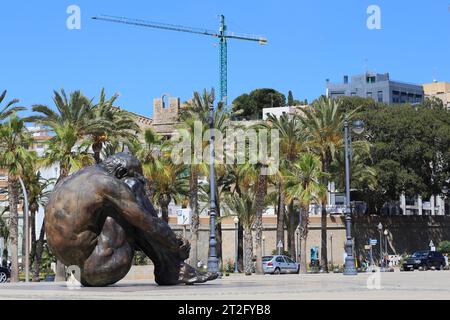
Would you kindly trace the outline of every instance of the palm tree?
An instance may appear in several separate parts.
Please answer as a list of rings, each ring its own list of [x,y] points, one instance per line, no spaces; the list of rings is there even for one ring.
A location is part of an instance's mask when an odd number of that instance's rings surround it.
[[[325,97],[322,97],[312,103],[312,107],[307,109],[303,109],[304,116],[301,119],[308,132],[309,138],[307,143],[309,148],[320,157],[323,173],[330,173],[330,166],[331,162],[335,157],[337,151],[343,145],[343,127],[345,116],[341,111],[340,106],[341,103],[337,100],[330,99]],[[322,209],[321,214],[321,267],[323,271],[328,272],[327,245],[327,212],[326,208],[327,202],[326,197],[323,197],[321,205]],[[328,186],[328,175],[323,175],[322,180],[323,185]],[[349,117],[353,114],[352,112]]]
[[[370,190],[375,190],[377,183],[377,173],[376,169],[366,164],[370,161],[370,143],[366,141],[361,140],[359,141],[353,142],[353,155],[350,164],[350,180],[353,188],[357,188],[358,185],[365,185]],[[339,189],[344,190],[345,186],[345,155],[344,150],[339,150],[334,160],[330,165],[331,177]]]
[[[41,174],[36,165],[31,165],[27,170],[24,181],[28,194],[30,217],[31,238],[33,259],[33,273],[32,277],[33,281],[39,281],[40,263],[43,251],[44,233],[44,224],[41,226],[39,238],[36,240],[36,214],[40,207],[44,207],[46,204],[51,191],[47,188],[53,184],[54,184],[54,179],[44,179]]]
[[[26,130],[23,120],[18,118],[15,114],[11,114],[9,121],[0,125],[0,146],[1,150],[0,157],[0,166],[7,169],[8,177],[9,213],[9,224],[10,238],[12,247],[11,282],[18,282],[18,203],[19,191],[18,183],[19,177],[23,175],[25,169],[32,161],[32,156],[30,151],[28,151],[28,146],[31,142],[31,138]]]
[[[15,106],[19,101],[18,99],[14,99],[6,103],[0,110],[0,122],[2,122],[7,118],[19,111],[26,110],[26,108],[24,107],[19,106]],[[5,89],[0,96],[0,104],[1,104],[6,96],[7,92]]]
[[[226,195],[224,201],[226,205],[225,210],[228,211],[228,215],[236,215],[243,227],[244,231],[244,269],[246,275],[251,275],[253,271],[253,244],[252,229],[255,223],[256,217],[256,202],[254,193],[250,190],[240,195],[236,193]]]
[[[189,170],[189,207],[191,212],[190,235],[191,250],[190,257],[191,264],[195,265],[198,260],[198,233],[200,221],[199,220],[199,189],[198,180],[200,175],[207,175],[208,171],[208,165],[203,161],[198,161],[202,152],[207,147],[208,142],[202,139],[200,151],[195,144],[195,135],[201,134],[203,137],[203,133],[207,130],[207,123],[201,123],[199,116],[194,113],[185,113],[181,123],[178,127],[179,132],[183,138],[190,142],[194,148],[193,150],[194,154],[190,156],[190,162],[187,166]],[[192,107],[192,110],[196,110],[197,108]],[[200,128],[200,132],[196,132],[199,130]]]
[[[143,166],[144,170],[144,174],[146,177],[152,184],[154,189],[153,200],[158,204],[161,209],[162,215],[162,219],[168,223],[168,206],[173,199],[176,203],[188,196],[188,190],[187,173],[183,165],[173,164],[169,159],[164,159],[159,166],[144,164]]]
[[[191,144],[196,148],[194,138],[196,123],[201,122],[201,137],[209,128],[210,106],[214,104],[215,96],[214,88],[209,91],[205,89],[202,94],[196,91],[193,94],[193,98],[186,103],[186,107],[182,109],[181,114],[182,125],[178,128],[186,134],[190,135]],[[197,261],[197,249],[199,221],[199,207],[198,203],[199,193],[198,179],[200,175],[207,174],[208,170],[208,165],[204,160],[199,163],[196,161],[191,161],[189,168],[190,175],[189,180],[189,205],[192,213],[191,224],[191,240],[192,248],[191,261]],[[214,127],[223,133],[228,123],[229,115],[223,111],[223,103],[219,103],[214,113]],[[217,247],[217,253],[219,260],[219,264],[222,265],[222,240],[221,223],[219,218],[218,220],[216,233]],[[216,182],[216,215],[220,218],[220,197],[218,197],[220,184]],[[208,146],[208,142],[202,140],[201,150],[194,150],[195,154],[192,160],[199,159],[199,154]],[[216,181],[221,180],[216,175]]]
[[[301,208],[300,236],[301,240],[300,256],[300,271],[305,274],[307,270],[306,255],[307,248],[306,244],[308,232],[309,218],[309,206],[311,202],[320,202],[323,197],[326,197],[326,187],[320,183],[320,180],[323,175],[321,168],[321,163],[318,157],[310,153],[303,153],[300,157],[291,167],[290,169],[284,172],[286,180],[286,196],[288,201],[298,200]]]
[[[87,133],[89,136],[89,140],[92,144],[92,149],[94,153],[94,158],[97,164],[101,162],[100,155],[104,144],[113,141],[131,141],[140,130],[140,129],[133,118],[132,114],[113,105],[118,96],[118,94],[113,95],[110,99],[106,100],[105,92],[103,88],[100,94],[99,102],[95,105],[91,106],[91,118],[89,121],[90,124],[87,128]]]
[[[48,142],[48,147],[42,160],[42,166],[48,167],[54,164],[58,163],[60,168],[59,172],[59,176],[56,183],[58,183],[64,178],[68,176],[71,171],[93,163],[93,159],[87,152],[88,146],[82,144],[78,145],[93,129],[98,124],[91,122],[92,114],[91,101],[87,98],[79,91],[73,91],[68,98],[63,88],[60,93],[55,90],[53,99],[57,112],[45,105],[33,105],[32,110],[40,114],[29,117],[26,121],[38,123],[50,128],[56,134]],[[64,265],[58,260],[55,281],[65,281],[65,276]]]
[[[80,91],[75,91],[70,94],[70,99],[62,88],[61,93],[54,91],[54,96],[53,100],[57,109],[57,113],[46,105],[33,105],[32,110],[41,114],[29,117],[27,121],[41,124],[48,127],[54,132],[55,136],[49,141],[47,150],[44,156],[43,165],[47,167],[59,162],[60,170],[58,181],[69,175],[70,171],[92,163],[86,150],[87,146],[83,145],[77,146],[87,135],[94,130],[95,124],[92,123],[92,111],[90,107],[91,103]],[[85,150],[81,150],[84,146]]]
[[[279,140],[281,158],[280,169],[288,169],[298,158],[301,153],[307,149],[306,145],[307,133],[304,129],[300,116],[284,114],[278,118],[270,113],[265,126],[279,131]],[[280,200],[279,210],[277,218],[277,244],[280,240],[284,244],[284,228],[285,220],[284,211],[285,203],[284,180],[282,174],[278,179],[278,185]],[[293,201],[288,201],[288,248],[291,256],[295,258],[295,236],[296,218]]]
[[[187,173],[184,165],[173,163],[170,156],[171,154],[172,145],[170,141],[165,140],[151,129],[147,129],[144,136],[145,142],[137,152],[137,156],[142,162],[144,176],[150,181],[150,189],[148,192],[153,201],[158,204],[161,210],[163,220],[168,221],[168,206],[172,200],[178,202],[188,196]]]

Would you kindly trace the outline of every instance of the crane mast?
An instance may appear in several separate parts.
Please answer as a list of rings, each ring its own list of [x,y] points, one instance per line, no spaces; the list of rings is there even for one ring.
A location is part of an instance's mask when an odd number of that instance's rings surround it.
[[[219,67],[220,91],[220,99],[224,106],[227,107],[227,88],[228,90],[227,81],[228,55],[227,48],[227,39],[243,40],[250,41],[259,42],[259,44],[263,45],[267,44],[267,40],[264,36],[259,36],[235,33],[228,33],[224,15],[220,15],[220,21],[219,32],[212,31],[207,29],[187,27],[179,25],[154,22],[144,20],[122,17],[106,15],[101,15],[92,18],[92,19],[138,26],[174,31],[190,33],[215,37],[219,39],[220,61]]]

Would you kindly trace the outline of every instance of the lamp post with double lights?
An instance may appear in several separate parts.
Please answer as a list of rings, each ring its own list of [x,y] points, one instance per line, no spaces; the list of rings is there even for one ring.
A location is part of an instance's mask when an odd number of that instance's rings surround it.
[[[364,130],[364,124],[361,120],[357,120],[353,121],[351,127],[346,116],[344,123],[344,135],[345,157],[345,185],[346,189],[345,206],[345,216],[346,236],[345,249],[346,255],[343,275],[356,275],[357,271],[355,267],[355,260],[353,256],[353,243],[351,233],[351,218],[350,195],[350,159],[352,158],[351,151],[351,131],[357,134],[361,134]]]

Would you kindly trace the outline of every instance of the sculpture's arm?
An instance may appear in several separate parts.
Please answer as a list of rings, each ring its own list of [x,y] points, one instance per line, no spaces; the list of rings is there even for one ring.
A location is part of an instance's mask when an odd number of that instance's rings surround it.
[[[161,219],[152,215],[146,208],[139,204],[135,196],[130,189],[124,183],[117,179],[112,177],[107,179],[99,179],[101,186],[99,195],[112,204],[123,218],[135,227],[149,234],[150,237],[161,246],[174,253],[180,255],[180,259],[184,258],[187,253],[183,251],[189,250],[189,248],[185,248],[167,223]]]

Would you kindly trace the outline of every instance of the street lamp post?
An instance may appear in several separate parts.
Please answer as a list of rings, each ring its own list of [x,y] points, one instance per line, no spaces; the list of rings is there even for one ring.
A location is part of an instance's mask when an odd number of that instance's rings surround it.
[[[382,233],[383,227],[383,226],[381,222],[378,224],[378,228],[380,235],[380,245],[379,243],[380,251],[380,268],[384,267],[383,266],[382,257],[382,237],[383,231]]]
[[[218,261],[216,247],[217,244],[215,232],[216,211],[215,188],[215,177],[214,162],[215,156],[214,143],[215,139],[214,134],[214,106],[212,101],[209,101],[210,107],[209,125],[210,129],[210,137],[209,141],[210,145],[210,228],[209,251],[209,255],[208,259],[207,266],[209,272],[218,273]]]
[[[388,253],[388,235],[389,233],[387,229],[384,230],[385,240],[384,238],[385,246],[385,254],[387,257]]]
[[[353,256],[353,243],[351,235],[351,218],[350,195],[350,166],[349,143],[351,149],[351,134],[349,130],[349,125],[347,117],[344,122],[344,135],[345,157],[345,179],[346,195],[345,200],[346,208],[345,219],[346,231],[346,235],[345,250],[346,254],[344,270],[343,275],[356,275],[357,271],[355,267],[355,260]],[[353,131],[357,134],[361,134],[364,129],[364,125],[361,120],[357,120],[352,123],[352,127]]]
[[[234,272],[237,273],[238,273],[238,245],[239,247],[238,240],[238,224],[239,220],[237,216],[234,218],[235,230],[235,267]]]
[[[265,256],[265,251],[266,253],[265,248],[265,239],[266,239],[264,235],[262,237],[263,251],[263,256]]]
[[[330,233],[330,251],[331,255],[330,256],[331,260],[331,264],[332,268],[334,268],[333,257],[333,233]]]
[[[449,191],[449,190],[448,186],[444,185],[442,188],[442,192],[444,196],[444,206],[443,210],[445,216],[446,213],[446,198]]]

